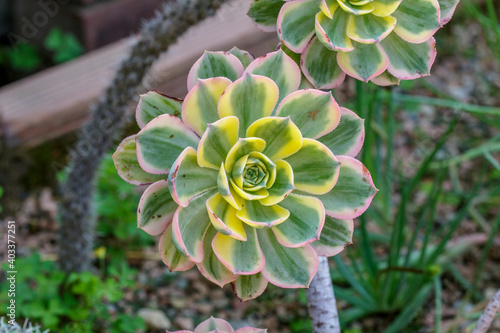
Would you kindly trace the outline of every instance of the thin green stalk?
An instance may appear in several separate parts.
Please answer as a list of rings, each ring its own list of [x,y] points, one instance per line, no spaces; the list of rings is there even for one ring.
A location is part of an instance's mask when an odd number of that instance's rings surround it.
[[[470,289],[472,284],[466,279],[454,264],[450,264],[447,268],[448,271],[458,283],[462,286],[464,290],[468,290]],[[478,300],[482,298],[482,295],[477,291],[473,294],[474,299]]]
[[[488,233],[490,233],[491,228],[490,227],[487,222],[484,218],[477,210],[473,204],[472,203],[468,210],[469,215],[470,215],[473,220],[483,232]]]
[[[356,99],[355,101],[357,110],[355,112],[363,118],[366,117],[366,113],[365,115],[366,110],[364,100],[364,83],[358,80],[357,79],[355,84],[356,94]]]
[[[487,151],[483,153],[486,159],[499,171],[500,171],[500,163],[492,156],[490,152]]]
[[[424,238],[421,250],[421,254],[418,263],[418,267],[422,267],[424,259],[425,259],[432,231],[434,220],[438,199],[442,192],[442,184],[444,181],[444,174],[438,174],[440,185],[437,192],[436,191],[436,196],[435,200],[431,202],[430,216],[429,217],[426,224]]]
[[[435,333],[441,333],[442,313],[442,285],[441,280],[439,276],[434,277],[435,299]]]
[[[382,168],[382,142],[380,135],[376,135],[373,130],[375,150],[374,148],[375,154],[375,159],[374,157],[375,165],[372,167],[374,168],[376,183],[382,183],[382,174],[384,170]],[[372,118],[371,123],[378,127],[381,122],[382,118],[381,90],[375,90],[374,100],[371,104],[372,111]],[[388,134],[392,136],[392,133]],[[387,175],[387,170],[385,172]],[[375,115],[373,118],[373,114]]]
[[[366,227],[367,223],[366,218],[363,214],[360,218],[360,246],[361,256],[366,265],[368,272],[372,279],[377,273],[378,269],[377,265],[373,251],[369,234]]]
[[[366,302],[364,298],[360,297],[359,294],[349,289],[345,289],[335,286],[335,294],[338,299],[344,300],[356,308],[362,309],[364,311],[371,312],[375,312],[379,309],[377,306]]]
[[[500,28],[498,19],[496,13],[495,9],[495,5],[493,4],[493,0],[487,0],[487,8],[489,17],[491,22],[493,26],[491,30],[495,33],[496,40],[492,43],[496,48],[497,55],[500,56]],[[500,64],[500,60],[499,58],[499,62]]]
[[[357,291],[367,304],[374,308],[376,308],[377,303],[374,298],[365,288],[353,275],[347,266],[342,261],[339,256],[334,256],[333,258],[337,268],[341,273],[347,280],[354,290]]]
[[[449,169],[449,174],[452,185],[453,191],[458,194],[462,194],[463,192],[463,188],[460,182],[457,166],[455,165],[451,165],[447,168]]]
[[[408,193],[411,193],[419,183],[421,179],[430,166],[435,156],[439,150],[443,147],[451,133],[452,133],[459,119],[460,114],[457,114],[452,121],[448,127],[445,133],[440,137],[435,146],[433,150],[427,157],[421,165],[419,169],[413,178],[410,184],[407,189]]]
[[[373,171],[377,174],[380,167],[378,164],[371,165],[372,158],[371,158],[370,153],[373,148],[373,133],[371,125],[373,122],[373,107],[367,107],[367,97],[366,88],[368,88],[365,84],[359,81],[356,81],[356,104],[361,115],[361,112],[365,118],[365,141],[362,153],[362,161],[367,167],[369,169]],[[368,267],[368,272],[372,277],[375,276],[377,269],[373,251],[367,230],[366,223],[367,225],[366,217],[362,216],[360,220],[361,239],[360,242],[361,246],[360,249],[363,260],[365,261]]]
[[[491,154],[489,153],[500,151],[500,142],[486,142],[486,143],[478,147],[467,150],[466,152],[460,155],[451,158],[445,161],[432,163],[430,166],[433,169],[450,166],[451,165],[457,165],[462,163],[484,155],[485,154]]]
[[[422,288],[416,293],[414,298],[403,308],[403,310],[391,324],[383,333],[397,333],[404,332],[404,329],[419,312],[427,300],[432,289],[433,285],[427,285]]]
[[[424,80],[419,82],[422,86],[428,90],[433,94],[439,98],[446,100],[453,101],[460,103],[462,103],[455,98],[455,97],[444,92],[430,83]],[[500,127],[500,122],[492,122],[490,117],[492,116],[488,115],[484,115],[479,113],[474,113],[474,116],[484,123],[488,123],[493,126],[498,127]]]
[[[427,267],[428,266],[434,264],[439,256],[444,251],[447,244],[451,238],[454,233],[458,228],[463,219],[467,214],[468,208],[477,192],[480,181],[478,183],[468,196],[463,201],[460,206],[462,207],[452,220],[446,224],[450,229],[442,236],[440,241],[434,249],[425,263]]]
[[[406,202],[408,198],[408,191],[403,190],[401,201],[397,214],[395,223],[393,227],[389,249],[388,266],[393,267],[397,266],[402,244],[404,226],[406,219]],[[383,281],[383,285],[382,289],[383,293],[383,304],[392,304],[395,295],[397,283],[396,276],[400,274],[396,271],[390,271],[386,276],[386,277]]]
[[[376,145],[374,145],[374,133],[371,124],[375,121],[373,116],[374,112],[373,107],[367,107],[369,94],[366,94],[362,83],[356,85],[357,89],[356,90],[357,95],[356,100],[358,107],[363,108],[363,115],[365,119],[365,136],[363,148],[361,155],[361,160],[369,170],[375,171],[374,174],[378,173],[374,170],[379,168],[379,166],[373,163],[373,159],[371,155],[373,149],[377,149]]]
[[[358,307],[354,307],[342,311],[339,315],[339,316],[341,327],[344,327],[349,324],[349,323],[358,319],[367,317],[371,312]]]
[[[427,217],[427,221],[426,226],[432,224],[433,220],[428,215],[428,211],[435,211],[436,206],[440,195],[442,191],[442,186],[444,179],[444,174],[445,173],[441,172],[437,175],[430,193],[425,201],[422,205],[419,210],[421,212],[418,220],[409,243],[407,247],[407,252],[406,257],[404,262],[404,266],[408,266],[410,259],[411,253],[413,252],[415,243],[423,224]]]
[[[393,187],[392,170],[392,156],[394,149],[395,122],[395,111],[396,105],[394,95],[394,91],[392,90],[390,95],[388,111],[387,129],[388,135],[389,133],[387,144],[387,152],[385,164],[386,176],[385,178],[386,182],[386,187],[384,192],[384,196],[385,208],[386,216],[391,216],[392,204],[392,191]]]
[[[351,261],[351,266],[356,276],[358,281],[364,286],[366,290],[368,290],[372,293],[374,293],[373,287],[370,283],[366,276],[363,273],[360,267],[360,265],[354,256],[354,251],[350,248],[346,251],[348,256]],[[364,242],[361,238],[360,242],[363,246]]]
[[[402,102],[411,103],[424,104],[445,107],[457,110],[475,114],[486,114],[491,115],[500,116],[500,108],[496,107],[474,105],[452,100],[447,100],[436,98],[421,96],[417,96],[402,94],[397,94],[396,97],[397,100]]]

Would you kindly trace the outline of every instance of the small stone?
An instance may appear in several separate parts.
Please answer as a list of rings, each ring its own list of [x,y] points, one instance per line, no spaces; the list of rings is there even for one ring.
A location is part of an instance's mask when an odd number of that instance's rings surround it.
[[[498,290],[495,288],[487,287],[484,293],[487,300],[491,300],[494,297]]]
[[[201,303],[197,305],[197,309],[201,314],[208,315],[213,312],[213,305],[209,303]]]
[[[169,301],[172,306],[177,309],[183,309],[186,307],[187,303],[187,302],[185,299],[181,298],[173,298],[169,300]]]
[[[214,308],[219,309],[223,309],[227,307],[229,303],[228,299],[226,298],[215,298],[217,299],[213,299],[211,303],[213,304]]]
[[[170,329],[172,325],[171,321],[170,321],[162,311],[154,309],[149,309],[145,308],[138,311],[138,316],[142,318],[145,322],[148,327],[152,329]]]
[[[192,318],[186,317],[179,317],[175,319],[175,324],[184,330],[193,330],[194,328],[194,322]]]
[[[208,288],[205,284],[200,281],[196,281],[195,283],[194,281],[193,288],[199,293],[205,295],[208,293]]]

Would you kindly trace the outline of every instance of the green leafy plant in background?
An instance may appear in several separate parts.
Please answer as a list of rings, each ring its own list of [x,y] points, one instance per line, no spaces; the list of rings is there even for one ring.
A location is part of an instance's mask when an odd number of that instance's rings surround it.
[[[11,47],[0,47],[0,65],[4,65],[16,72],[29,73],[41,68],[44,64],[43,50],[32,44],[23,42],[20,42]],[[74,59],[81,55],[84,51],[83,47],[75,36],[71,33],[65,32],[59,28],[54,28],[50,30],[43,43],[44,49],[51,53],[51,59],[53,64],[59,64]]]
[[[493,0],[485,0],[486,8],[482,9],[480,3],[473,1],[467,0],[462,2],[463,4],[469,14],[481,24],[489,46],[494,53],[496,53],[497,58],[500,62],[500,26],[498,18],[496,12],[496,7]]]
[[[262,329],[247,327],[241,328],[235,331],[230,324],[226,321],[222,319],[211,317],[198,325],[193,332],[185,330],[180,331],[172,332],[167,331],[167,333],[211,333],[215,332],[220,333],[266,333],[267,331],[266,329]]]
[[[113,156],[117,170],[125,180],[134,184],[151,184],[141,198],[138,210],[138,226],[152,235],[161,235],[160,254],[170,270],[187,270],[195,265],[207,279],[221,286],[232,282],[236,295],[244,301],[261,295],[269,283],[286,288],[307,288],[318,269],[318,256],[336,256],[351,240],[354,219],[365,211],[376,192],[368,169],[355,158],[363,143],[363,121],[351,111],[338,106],[330,93],[312,89],[298,90],[301,78],[299,66],[281,50],[254,60],[248,53],[233,48],[232,53],[207,52],[194,64],[188,76],[188,94],[183,102],[155,92],[143,95],[137,109],[137,122],[142,129],[138,134],[124,139]]]
[[[125,315],[118,321],[113,322],[109,320],[111,315],[105,304],[117,302],[123,298],[123,290],[134,285],[135,272],[122,263],[108,268],[109,277],[103,278],[89,272],[66,274],[56,268],[53,262],[47,261],[42,261],[39,255],[34,255],[30,257],[19,258],[17,264],[24,269],[18,271],[16,278],[16,308],[18,312],[18,317],[29,318],[35,322],[41,323],[43,327],[58,332],[78,332],[85,333],[100,332],[107,328],[113,332],[133,332],[137,329],[144,329],[145,325],[142,320]],[[1,284],[1,290],[0,301],[4,304],[8,303],[7,294],[8,284]],[[130,330],[125,331],[120,328],[125,319]]]
[[[458,0],[312,0],[254,0],[248,14],[258,26],[267,31],[277,30],[281,42],[290,50],[301,55],[301,69],[309,81],[316,87],[322,89],[332,89],[344,81],[346,74],[366,82],[370,81],[381,86],[399,84],[400,80],[411,80],[430,74],[430,69],[436,57],[435,41],[433,37],[436,31],[450,20],[457,4]]]
[[[137,233],[137,227],[135,222],[137,219],[137,207],[141,194],[135,186],[123,181],[117,173],[112,159],[109,157],[103,160],[99,169],[97,179],[96,192],[94,200],[97,217],[97,234],[104,246],[114,248],[111,250],[124,252],[123,241],[127,241],[127,248],[132,249],[154,244],[153,239],[146,234],[142,233]],[[115,244],[117,239],[120,244]]]
[[[66,62],[75,58],[81,55],[84,51],[83,47],[75,36],[71,33],[66,33],[62,30],[58,28],[52,28],[44,41],[44,47],[53,53],[52,59],[55,64]]]
[[[34,70],[42,64],[42,59],[36,47],[33,45],[25,43],[18,43],[14,48],[8,47],[4,47],[0,48],[0,64],[4,64],[11,67],[14,71],[29,72]]]

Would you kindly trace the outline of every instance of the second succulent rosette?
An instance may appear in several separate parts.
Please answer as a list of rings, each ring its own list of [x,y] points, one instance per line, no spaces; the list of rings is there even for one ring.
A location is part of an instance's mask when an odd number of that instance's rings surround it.
[[[122,141],[113,157],[117,170],[124,179],[135,184],[149,184],[140,201],[138,211],[138,226],[152,235],[162,234],[159,249],[163,260],[170,270],[184,271],[195,265],[207,279],[221,286],[231,282],[237,295],[242,300],[254,298],[263,292],[268,282],[284,288],[307,287],[316,273],[319,256],[332,256],[340,252],[352,240],[353,220],[366,210],[376,192],[369,171],[354,157],[360,151],[364,137],[363,120],[351,111],[339,107],[330,92],[310,89],[299,90],[301,75],[298,65],[281,50],[255,60],[246,52],[234,48],[230,53],[208,51],[195,63],[188,76],[188,94],[183,102],[153,91],[142,96],[137,109],[137,119],[141,132]]]
[[[261,329],[249,327],[244,327],[237,330],[234,330],[230,324],[225,320],[217,318],[211,317],[198,325],[193,331],[189,331],[185,330],[172,332],[168,331],[168,329],[166,333],[267,333],[267,329]]]
[[[290,52],[301,54],[301,67],[304,74],[315,87],[322,89],[331,89],[342,83],[346,75],[383,86],[397,84],[402,80],[416,79],[429,74],[436,55],[434,33],[450,20],[459,0],[276,0],[253,0],[248,14],[261,29],[268,31],[277,30],[279,38]]]

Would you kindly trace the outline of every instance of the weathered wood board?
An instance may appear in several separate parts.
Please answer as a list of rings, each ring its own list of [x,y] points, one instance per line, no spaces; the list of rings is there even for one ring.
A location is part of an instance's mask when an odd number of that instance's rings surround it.
[[[73,61],[47,70],[4,87],[0,88],[0,132],[8,147],[32,147],[43,142],[56,138],[80,127],[89,118],[88,106],[101,95],[113,78],[115,70],[126,56],[132,40],[127,39],[97,50]],[[160,90],[174,96],[183,97],[186,92],[186,78],[189,68],[204,50],[229,50],[233,45],[245,49],[258,56],[270,51],[276,47],[277,39],[275,33],[262,33],[245,15],[249,1],[238,0],[226,5],[216,16],[189,30],[154,66],[146,88]]]

